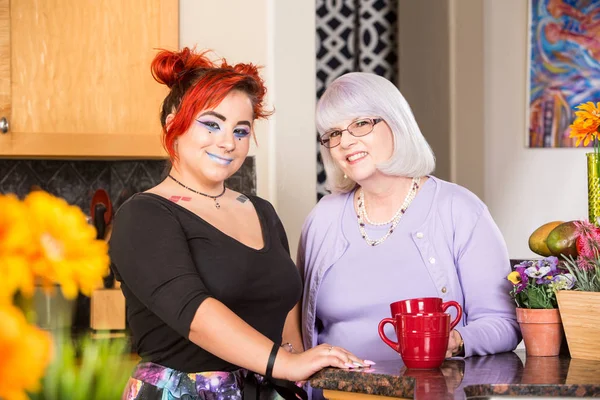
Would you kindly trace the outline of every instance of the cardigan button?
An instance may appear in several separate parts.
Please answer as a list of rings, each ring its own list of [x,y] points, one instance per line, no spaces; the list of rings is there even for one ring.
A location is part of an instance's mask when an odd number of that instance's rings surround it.
[[[447,288],[445,287],[444,286],[441,290],[442,293],[446,293],[447,292]]]
[[[430,256],[429,261],[431,264],[435,264],[436,260],[434,257],[431,257]]]
[[[424,236],[425,235],[421,232],[417,232],[416,235],[416,236],[418,239],[422,239]]]

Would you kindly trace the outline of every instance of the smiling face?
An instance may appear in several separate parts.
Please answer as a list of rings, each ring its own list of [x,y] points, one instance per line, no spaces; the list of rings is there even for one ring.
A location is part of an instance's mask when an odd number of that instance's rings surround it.
[[[372,132],[364,136],[358,137],[353,136],[346,131],[342,132],[340,144],[334,147],[329,150],[332,157],[335,162],[343,172],[351,179],[361,185],[365,181],[381,173],[375,168],[379,164],[389,160],[393,153],[393,136],[391,130],[384,120],[373,126]],[[345,120],[332,127],[327,131],[344,130],[354,122],[365,118],[354,118],[356,119]]]
[[[248,95],[240,91],[231,91],[215,109],[203,110],[198,114],[190,127],[184,134],[177,138],[176,149],[178,159],[174,162],[174,166],[184,178],[188,176],[206,186],[213,186],[221,183],[235,173],[242,165],[248,153],[253,126],[253,107]]]

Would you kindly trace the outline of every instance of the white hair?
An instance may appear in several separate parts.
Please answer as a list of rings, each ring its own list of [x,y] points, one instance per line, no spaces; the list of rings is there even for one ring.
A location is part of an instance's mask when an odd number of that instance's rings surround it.
[[[316,113],[316,124],[320,135],[344,121],[361,117],[381,117],[392,130],[394,150],[389,160],[377,165],[377,169],[387,175],[410,177],[421,177],[432,173],[435,167],[435,157],[429,145],[420,130],[409,105],[396,86],[387,79],[371,73],[353,72],[339,77],[330,84],[318,102]],[[343,177],[343,173],[331,157],[330,149],[320,146],[327,177],[327,188],[335,193],[347,193],[357,186],[351,179]]]

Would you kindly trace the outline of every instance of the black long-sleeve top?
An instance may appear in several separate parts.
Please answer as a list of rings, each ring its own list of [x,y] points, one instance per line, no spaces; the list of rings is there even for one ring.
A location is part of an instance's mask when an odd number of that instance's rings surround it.
[[[123,204],[115,217],[110,244],[111,267],[119,281],[127,303],[127,317],[133,341],[142,359],[184,372],[231,371],[240,368],[221,359],[188,340],[191,323],[200,304],[209,297],[217,299],[255,329],[273,341],[280,341],[286,316],[299,300],[301,295],[301,278],[289,254],[288,242],[283,226],[271,204],[255,196],[248,196],[254,206],[260,220],[265,247],[256,251],[222,232],[189,210],[162,197],[151,193],[140,193],[135,195]],[[212,321],[200,321],[208,325]]]

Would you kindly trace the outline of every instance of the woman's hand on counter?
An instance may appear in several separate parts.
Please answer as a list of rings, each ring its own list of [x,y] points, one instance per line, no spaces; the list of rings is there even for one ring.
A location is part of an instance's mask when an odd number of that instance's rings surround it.
[[[291,353],[280,348],[276,358],[273,371],[273,376],[277,376],[290,381],[304,381],[317,372],[326,367],[335,367],[345,369],[360,367],[367,367],[374,364],[373,362],[359,358],[345,349],[327,344],[322,344],[301,353]]]

